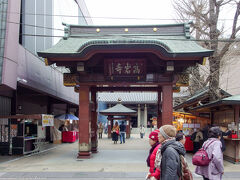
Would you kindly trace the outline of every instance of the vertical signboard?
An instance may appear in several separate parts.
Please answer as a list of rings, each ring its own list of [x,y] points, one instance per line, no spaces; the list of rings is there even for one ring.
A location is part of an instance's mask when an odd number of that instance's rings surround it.
[[[48,126],[54,126],[54,116],[53,115],[43,114],[42,115],[42,125],[43,127]]]

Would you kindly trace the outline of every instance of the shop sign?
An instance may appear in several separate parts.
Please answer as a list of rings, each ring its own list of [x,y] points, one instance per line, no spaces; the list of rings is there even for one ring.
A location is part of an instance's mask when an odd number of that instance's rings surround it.
[[[195,128],[194,124],[189,124],[189,128]]]
[[[54,116],[53,115],[43,114],[42,115],[42,125],[43,127],[48,126],[54,126]]]
[[[200,128],[200,124],[195,124],[195,128]]]

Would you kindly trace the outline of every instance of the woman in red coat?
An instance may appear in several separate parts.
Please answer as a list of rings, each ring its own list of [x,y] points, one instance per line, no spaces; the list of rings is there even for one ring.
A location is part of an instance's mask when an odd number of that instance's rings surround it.
[[[149,143],[151,147],[150,152],[149,150],[149,155],[146,161],[147,161],[147,164],[149,168],[150,166],[149,170],[148,179],[159,179],[160,177],[160,172],[159,170],[155,168],[155,160],[157,151],[161,145],[162,144],[159,144],[158,140],[158,136],[159,130],[154,130],[156,131],[151,132],[149,136]]]

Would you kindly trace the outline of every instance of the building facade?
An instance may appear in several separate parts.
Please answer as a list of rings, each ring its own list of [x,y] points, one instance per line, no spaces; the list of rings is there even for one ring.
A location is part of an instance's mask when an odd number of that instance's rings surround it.
[[[54,114],[53,115],[68,113],[78,114],[79,94],[74,92],[73,88],[68,88],[63,85],[63,73],[70,71],[66,68],[59,68],[55,65],[45,67],[44,59],[37,56],[36,52],[54,46],[55,36],[63,36],[64,28],[61,29],[63,17],[69,14],[62,15],[56,14],[56,7],[58,7],[60,1],[48,0],[0,0],[0,116],[9,115]],[[11,133],[13,126],[15,131],[21,122],[13,122],[6,119],[0,119],[0,137],[7,137],[0,139],[0,146],[4,149],[6,154],[11,153],[9,150],[11,140],[8,135],[10,131],[9,127],[11,124]],[[83,26],[92,21],[87,20],[83,17],[89,17],[87,9],[83,1],[81,1],[81,5],[78,1],[72,1],[75,11],[72,12],[71,6],[60,7],[65,9],[74,14],[76,23],[80,22]],[[51,132],[50,127],[42,128],[40,123],[38,128],[41,133],[43,138],[47,141],[52,141]],[[16,134],[10,136],[12,139]],[[65,1],[60,5],[64,6]],[[57,30],[61,34],[56,34]]]
[[[32,1],[26,0],[8,1],[10,0],[0,0],[1,18],[1,28],[0,32],[1,36],[0,67],[0,115],[19,114],[48,113],[55,113],[53,114],[63,113],[78,105],[78,94],[72,90],[63,86],[62,82],[63,80],[62,74],[69,70],[53,66],[45,67],[44,60],[36,55],[36,52],[48,48],[52,47],[54,40],[55,32],[57,28],[54,22],[58,22],[58,20],[63,18],[55,15],[55,7],[59,6],[55,0],[45,0],[41,1],[33,0]],[[73,2],[78,10],[76,13],[76,22],[79,22],[85,25],[92,22],[90,20],[86,20],[84,16],[90,17],[84,2],[73,1]],[[63,33],[64,30],[57,30]]]

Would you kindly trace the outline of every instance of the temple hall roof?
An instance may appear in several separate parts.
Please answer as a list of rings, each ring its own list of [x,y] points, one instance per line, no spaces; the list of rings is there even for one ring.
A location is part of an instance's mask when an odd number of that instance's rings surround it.
[[[126,115],[135,114],[136,112],[136,111],[126,107],[126,106],[123,105],[119,103],[118,104],[110,108],[100,111],[101,114],[106,115],[112,115],[116,114],[117,115]]]

